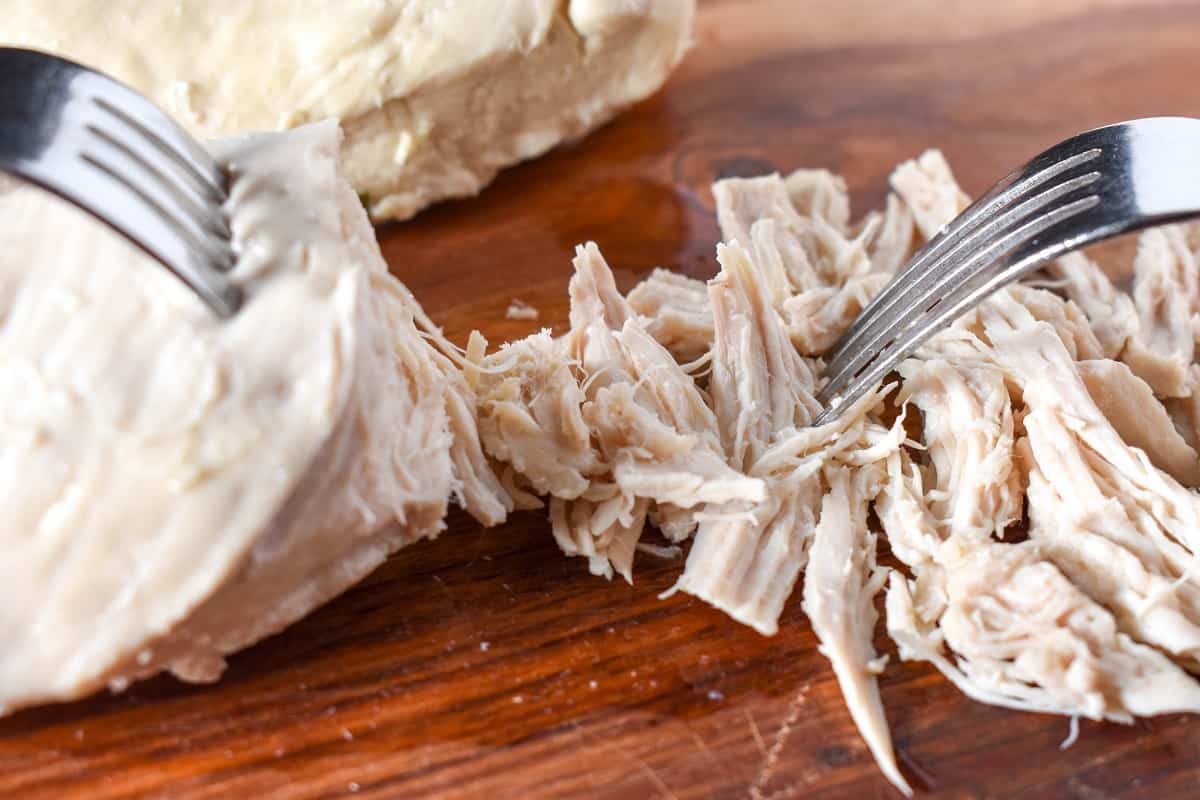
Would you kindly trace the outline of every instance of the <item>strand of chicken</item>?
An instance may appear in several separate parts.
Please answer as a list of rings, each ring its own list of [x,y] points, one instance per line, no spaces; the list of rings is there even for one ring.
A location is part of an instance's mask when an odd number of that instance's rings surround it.
[[[571,288],[570,331],[558,339],[543,331],[488,355],[477,337],[468,355],[482,443],[512,503],[524,508],[547,496],[554,534],[567,554],[588,556],[592,573],[632,578],[632,562],[650,525],[674,543],[694,538],[675,591],[691,593],[769,636],[803,573],[802,604],[840,683],[851,714],[886,777],[907,794],[911,790],[897,767],[877,680],[887,659],[875,651],[876,596],[886,584],[887,631],[902,659],[927,660],[974,700],[1015,708],[1110,720],[1200,708],[1200,686],[1187,672],[1200,669],[1200,494],[1200,409],[1198,228],[1175,227],[1146,232],[1138,242],[1130,296],[1089,255],[1070,254],[1027,283],[1006,288],[932,340],[890,378],[833,422],[812,428],[825,351],[919,245],[933,236],[969,203],[941,155],[934,150],[896,168],[885,208],[852,223],[845,182],[822,169],[718,182],[713,189],[723,241],[717,248],[718,275],[706,283],[658,268],[623,298],[595,244],[579,248]],[[880,564],[872,508],[894,560]]]

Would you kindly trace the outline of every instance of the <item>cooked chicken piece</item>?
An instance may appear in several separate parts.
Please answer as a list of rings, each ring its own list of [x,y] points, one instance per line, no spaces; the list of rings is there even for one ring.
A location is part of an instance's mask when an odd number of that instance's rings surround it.
[[[889,455],[885,462],[886,476],[874,501],[874,507],[892,552],[900,561],[913,568],[918,577],[924,573],[916,568],[929,566],[944,560],[939,552],[946,541],[947,528],[935,518],[926,499],[925,476],[906,450],[898,449]],[[962,548],[957,541],[950,539],[952,547]]]
[[[958,186],[947,162],[939,151],[929,149],[917,159],[902,163],[893,172],[890,178],[891,187],[907,205],[922,236],[927,240],[931,239],[947,224],[967,207],[969,199]]]
[[[806,562],[809,566],[804,603],[843,686],[851,711],[889,778],[908,791],[896,767],[874,675],[879,665],[871,644],[875,617],[872,599],[883,579],[874,566],[874,538],[866,529],[866,508],[873,491],[863,484],[864,469],[852,481],[846,464],[828,466],[831,478],[823,477],[822,466],[836,458],[853,461],[852,449],[883,445],[856,466],[879,459],[887,445],[865,434],[865,413],[879,400],[877,394],[858,404],[833,425],[801,432],[815,412],[812,370],[791,344],[782,320],[772,306],[772,292],[745,251],[733,243],[717,248],[722,271],[709,287],[716,326],[710,390],[729,463],[767,481],[768,499],[756,504],[710,505],[704,512],[686,567],[675,588],[694,594],[766,634],[774,634],[782,608]],[[815,534],[820,562],[813,563],[804,556]],[[891,436],[891,450],[899,449],[900,439]],[[827,483],[833,485],[822,506]]]
[[[513,467],[536,492],[568,500],[579,497],[587,491],[593,478],[603,474],[604,464],[591,442],[591,433],[583,417],[582,408],[586,398],[575,377],[572,365],[563,352],[561,344],[544,331],[506,346],[483,363],[484,367],[478,379],[478,409],[480,437],[492,457]]]
[[[262,0],[238,3],[187,0],[148,4],[142,0],[33,0],[9,5],[0,19],[0,43],[50,51],[106,71],[150,96],[198,136],[208,137],[289,128],[309,121],[336,118],[347,132],[342,167],[376,219],[404,219],[437,200],[477,193],[502,168],[537,155],[596,128],[623,108],[657,91],[689,46],[695,0],[645,0],[615,3],[605,0],[528,0],[501,4],[490,0]]]
[[[739,241],[749,252],[772,305],[785,318],[790,338],[804,355],[817,355],[827,350],[910,252],[913,228],[911,213],[896,197],[890,197],[887,215],[873,215],[854,239],[848,233],[849,203],[842,180],[823,171],[799,171],[782,180],[779,176],[749,179],[726,179],[713,186],[725,241]],[[701,358],[713,344],[712,312],[702,282],[658,269],[629,294],[629,303],[644,319],[645,329],[684,363]]]
[[[872,211],[863,219],[862,230],[875,229],[875,234],[868,244],[872,272],[892,275],[909,260],[913,253],[916,233],[913,215],[908,206],[894,194],[889,194],[884,212]]]
[[[1051,563],[1041,557],[1038,542],[1016,544],[993,543],[980,545],[936,573],[940,585],[923,590],[943,597],[927,607],[942,608],[936,620],[921,613],[914,597],[914,586],[893,572],[887,594],[888,633],[899,646],[901,658],[928,660],[967,695],[982,702],[1026,710],[1126,721],[1132,716],[1200,710],[1200,685],[1159,651],[1136,642],[1118,629],[1111,613],[1080,591]]]
[[[438,353],[437,360],[447,383],[445,394],[445,410],[452,440],[450,454],[454,470],[451,492],[459,504],[484,526],[493,526],[503,523],[514,508],[514,501],[495,473],[483,450],[478,429],[476,397],[456,365],[445,355]],[[443,339],[410,294],[408,300],[416,309],[414,315],[423,333],[451,351],[453,345]]]
[[[189,291],[143,254],[73,209],[31,187],[0,191],[0,303],[3,307],[0,419],[6,438],[0,454],[0,489],[7,520],[0,532],[0,580],[6,588],[0,608],[0,713],[32,703],[70,699],[169,669],[185,680],[214,680],[224,667],[223,656],[274,633],[362,578],[394,550],[439,531],[452,488],[482,520],[497,522],[511,502],[481,456],[474,430],[474,396],[458,370],[420,335],[438,338],[409,292],[388,274],[357,196],[337,171],[339,135],[336,125],[326,122],[295,131],[216,143],[213,151],[235,176],[229,210],[240,257],[232,275],[249,292],[245,308],[230,321],[218,321]]]
[[[566,556],[586,556],[589,561],[589,571],[594,575],[611,578],[614,571],[632,584],[632,567],[634,555],[647,518],[648,501],[643,498],[633,498],[614,484],[597,484],[587,496],[571,500],[552,497],[550,501],[550,518],[553,535]]]
[[[846,236],[850,229],[851,217],[849,196],[845,180],[840,176],[823,169],[799,169],[786,176],[782,181],[790,204],[798,214],[811,220],[819,219]],[[770,214],[758,214],[757,219],[770,218]]]
[[[650,276],[636,286],[627,296],[628,303],[639,316],[646,331],[657,341],[669,350],[680,363],[685,364],[704,357],[712,347],[713,325],[705,282],[662,269],[655,269]]]
[[[1019,304],[992,304],[986,323],[997,361],[1020,385],[1028,411],[1023,421],[1029,439],[1024,447],[1030,475],[1030,537],[1044,543],[1043,552],[1083,591],[1112,610],[1124,631],[1190,663],[1200,658],[1200,576],[1191,576],[1200,544],[1200,498],[1154,467],[1144,453],[1125,442],[1094,402],[1058,339],[1030,319]]]
[[[657,270],[649,278],[638,285],[628,296],[629,303],[642,318],[645,329],[682,363],[699,360],[710,350],[713,340],[713,319],[703,282]],[[789,337],[802,354],[816,356],[827,351],[862,309],[887,282],[890,276],[877,273],[852,276],[840,287],[822,286],[792,295],[786,284],[780,292],[770,292],[775,306],[785,320]],[[759,254],[770,247],[754,247],[752,253],[756,264],[768,264],[772,256]],[[755,233],[769,234],[772,228],[760,221],[755,227]],[[754,240],[761,245],[760,236]]]
[[[649,521],[659,530],[666,539],[673,542],[682,542],[692,536],[698,526],[697,514],[693,509],[683,508],[666,503],[658,503],[651,510],[648,516]]]
[[[1200,485],[1200,456],[1178,432],[1166,410],[1155,398],[1151,387],[1122,362],[1105,359],[1078,362],[1077,370],[1094,402],[1125,442],[1144,451],[1154,466],[1168,473],[1185,485],[1193,487]]]
[[[746,179],[725,179],[714,184],[713,190],[723,241],[751,248],[756,237],[753,229],[764,221],[771,221],[770,233],[758,233],[758,239],[768,238],[767,251],[780,260],[794,292],[844,283],[849,277],[873,271],[867,243],[876,239],[876,229],[884,223],[880,218],[852,238],[847,230],[848,204],[844,182],[826,173],[802,171],[784,179],[777,175]]]
[[[908,796],[913,793],[897,767],[876,678],[886,660],[877,656],[872,643],[878,618],[873,599],[886,580],[887,570],[875,566],[875,535],[867,528],[867,505],[878,490],[878,469],[864,468],[852,473],[845,467],[833,467],[828,472],[829,490],[822,502],[819,521],[813,533],[803,594],[803,607],[821,643],[821,651],[831,661],[846,703],[858,728],[885,777]]]
[[[1137,255],[1134,261],[1133,301],[1138,313],[1138,328],[1122,355],[1122,359],[1162,397],[1186,397],[1191,393],[1187,373],[1195,352],[1194,320],[1200,300],[1200,265],[1189,247],[1184,229],[1177,225],[1145,231],[1139,238]]]
[[[1002,538],[1007,527],[1021,519],[1023,504],[1022,476],[1013,466],[1014,424],[1004,373],[992,366],[953,364],[945,360],[932,358],[924,360],[908,359],[898,368],[904,383],[898,401],[912,403],[923,415],[923,440],[934,480],[928,491],[930,513],[946,528],[941,538],[954,537],[973,542]]]
[[[1174,711],[1200,711],[1200,686],[1160,652],[1135,642],[1117,629],[1112,615],[1077,589],[1051,563],[1039,558],[1037,542],[1017,545],[994,543],[967,554],[965,559],[938,573],[944,583],[935,591],[944,597],[939,627],[932,626],[930,617],[920,614],[912,586],[896,572],[889,581],[887,599],[888,633],[900,647],[900,658],[929,661],[971,699],[1016,709],[1074,715],[1128,722],[1133,715],[1165,714]]]
[[[540,314],[537,308],[520,299],[514,298],[507,307],[505,313],[505,319],[510,320],[535,321],[539,318]]]
[[[1081,252],[1067,254],[1046,267],[1047,274],[1061,285],[1066,296],[1083,310],[1101,347],[1102,358],[1117,359],[1138,329],[1138,316],[1132,299],[1126,294],[1117,290],[1099,266]]]
[[[716,328],[709,388],[726,458],[736,468],[750,474],[777,434],[806,424],[817,411],[812,371],[791,346],[779,316],[770,305],[770,297],[745,251],[734,244],[719,247],[718,258],[723,270],[709,287]],[[764,476],[771,484],[783,480],[783,487],[769,485],[766,497],[758,503],[706,509],[684,572],[675,587],[695,595],[765,633],[775,633],[777,620],[800,572],[821,495],[820,479],[816,469]]]
[[[717,257],[723,270],[709,286],[716,330],[709,387],[726,455],[733,466],[750,473],[778,433],[806,426],[821,409],[813,397],[817,386],[812,366],[799,355],[789,341],[783,322],[770,303],[771,297],[745,251],[735,245],[719,245]]]
[[[717,181],[712,188],[723,242],[739,244],[746,249],[753,246],[752,225],[769,219],[773,226],[772,234],[776,242],[776,250],[784,255],[788,280],[795,291],[801,291],[826,285],[815,264],[817,257],[813,231],[814,223],[799,214],[792,203],[784,181],[778,174],[749,179],[734,178]]]
[[[722,181],[713,188],[725,244],[718,246],[719,275],[707,285],[658,270],[624,301],[595,251],[581,251],[572,285],[571,334],[536,345],[569,361],[556,383],[583,394],[577,449],[598,454],[601,470],[577,473],[581,496],[551,499],[553,527],[565,550],[591,556],[593,571],[627,571],[646,519],[675,541],[696,536],[677,586],[770,635],[801,571],[807,570],[803,602],[860,730],[886,776],[908,792],[896,765],[875,676],[884,664],[873,648],[874,598],[884,579],[867,519],[872,502],[892,551],[911,576],[893,575],[887,595],[888,629],[903,657],[929,660],[968,695],[988,703],[1102,719],[1200,709],[1200,687],[1183,669],[1200,669],[1200,497],[1175,481],[1197,482],[1200,402],[1177,396],[1167,410],[1135,367],[1166,364],[1200,388],[1200,365],[1192,364],[1198,305],[1186,269],[1196,237],[1186,230],[1143,241],[1138,303],[1118,293],[1093,263],[1069,256],[1049,271],[1067,298],[1031,285],[1011,285],[954,323],[899,367],[900,390],[889,407],[890,385],[875,389],[827,425],[811,427],[821,364],[810,357],[828,347],[920,241],[934,235],[968,203],[939,153],[931,152],[896,169],[886,211],[852,225],[843,182],[822,171]],[[548,366],[496,354],[479,373],[481,403],[494,385],[528,386],[553,407]],[[560,424],[524,411],[525,428],[551,453],[559,445],[536,429]],[[1029,541],[1005,544],[1006,530],[1022,518],[1028,500]],[[742,480],[758,480],[761,497],[736,496]],[[708,382],[702,393],[687,371]]]
[[[789,343],[781,318],[769,305],[769,294],[745,251],[733,244],[718,249],[723,273],[709,286],[717,327],[709,389],[729,463],[768,482],[768,500],[760,505],[706,509],[687,566],[676,587],[702,598],[764,632],[773,634],[780,611],[803,566],[807,541],[814,526],[822,492],[819,473],[825,450],[853,425],[857,434],[846,434],[840,442],[857,442],[867,405],[806,437],[797,433],[816,413],[813,371]],[[772,454],[772,446],[796,444],[787,452]],[[876,395],[864,402],[879,402]]]
[[[785,318],[789,337],[801,354],[817,357],[827,351],[872,298],[887,282],[889,276],[872,274],[854,277],[841,288],[823,287],[788,297],[779,310]],[[700,307],[662,283],[655,285],[643,282],[629,298],[639,314],[654,314],[645,318],[645,327],[652,336],[661,343],[682,363],[700,361],[712,346],[713,326],[707,301]]]
[[[1122,498],[1121,502],[1135,507],[1143,495],[1159,499],[1151,513],[1165,526],[1168,537],[1193,551],[1200,552],[1200,498],[1151,464],[1143,452],[1124,441],[1094,402],[1061,340],[1047,326],[1034,320],[1025,308],[1003,293],[983,306],[985,330],[992,344],[992,356],[1020,386],[1028,412],[1024,418],[1027,430],[1030,416],[1039,411],[1058,414],[1066,426],[1085,444],[1097,467],[1102,461],[1121,473],[1119,480],[1141,486],[1146,491]]]
[[[739,504],[704,511],[682,575],[666,596],[680,590],[700,598],[742,623],[754,628],[764,635],[775,635],[780,614],[807,559],[807,550],[823,492],[819,478],[808,473],[792,473],[772,481],[767,499],[757,504]]]
[[[783,301],[781,310],[785,318],[790,339],[800,352],[806,355],[817,356],[829,350],[854,319],[891,278],[889,274],[871,273],[851,277],[843,286],[818,288],[794,295]]]
[[[658,517],[670,519],[670,533],[681,537],[696,527],[695,511],[705,503],[760,502],[766,497],[764,483],[727,465],[716,418],[694,380],[642,326],[626,299],[617,290],[611,272],[594,244],[578,248],[571,285],[571,331],[559,341],[542,332],[500,350],[477,366],[480,427],[484,445],[490,457],[510,466],[534,491],[551,495],[551,517],[556,538],[567,554],[587,556],[592,573],[611,576],[613,567],[629,581],[633,554],[652,502],[663,507]]]
[[[683,508],[703,503],[722,503],[737,500],[759,501],[765,492],[762,484],[727,466],[721,448],[717,420],[693,380],[656,341],[645,332],[616,288],[610,270],[594,244],[579,249],[570,288],[572,329],[563,344],[587,375],[585,417],[617,484],[630,494]]]
[[[620,383],[597,388],[584,413],[618,484],[633,494],[685,509],[698,504],[762,499],[764,492],[762,484],[729,467],[721,454],[715,418],[692,381],[641,328],[629,320],[617,336],[638,384]]]
[[[1188,385],[1188,395],[1180,398],[1163,398],[1162,401],[1177,430],[1191,448],[1200,454],[1200,365],[1194,363],[1189,365],[1186,378]],[[1185,480],[1188,485],[1195,485]]]
[[[1006,296],[1021,304],[1036,320],[1050,324],[1074,360],[1104,359],[1102,346],[1082,309],[1073,302],[1043,289],[1017,284],[1004,289]],[[966,319],[978,320],[978,314],[969,314]]]

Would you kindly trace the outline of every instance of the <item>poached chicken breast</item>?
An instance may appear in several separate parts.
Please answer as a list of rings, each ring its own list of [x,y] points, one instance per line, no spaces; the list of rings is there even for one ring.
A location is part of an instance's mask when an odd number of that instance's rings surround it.
[[[428,323],[408,290],[388,273],[356,194],[338,173],[339,129],[328,121],[289,132],[218,142],[213,151],[233,175],[229,212],[239,257],[232,278],[246,288],[247,304],[231,321],[218,320],[186,288],[142,253],[75,209],[38,190],[9,184],[0,189],[0,405],[0,500],[8,517],[0,532],[0,640],[0,712],[37,702],[68,699],[167,669],[188,680],[212,680],[221,672],[223,655],[279,630],[361,578],[396,548],[439,531],[452,492],[486,522],[501,520],[511,503],[479,453],[472,395],[460,371],[419,333]]]
[[[581,136],[659,88],[689,46],[694,0],[501,0],[178,0],[166,4],[133,0],[22,0],[7,4],[0,19],[0,44],[45,50],[104,71],[146,94],[196,135],[205,138],[284,129],[323,119],[337,119],[346,133],[341,167],[376,219],[405,219],[435,201],[477,193],[503,167],[540,155],[561,142]]]

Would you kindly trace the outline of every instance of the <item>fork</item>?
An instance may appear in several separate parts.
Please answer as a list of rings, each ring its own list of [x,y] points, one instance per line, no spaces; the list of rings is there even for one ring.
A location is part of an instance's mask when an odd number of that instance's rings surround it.
[[[70,61],[31,50],[0,47],[0,170],[52,192],[101,220],[170,270],[222,318],[234,315],[242,302],[242,292],[227,277],[236,260],[229,224],[224,210],[229,188],[228,176],[195,140],[145,97],[107,76]]]
[[[931,337],[999,289],[1064,254],[1100,240],[1149,227],[1200,216],[1200,119],[1160,117],[1129,121],[1087,131],[1051,147],[994,186],[931,239],[865,308],[828,354],[827,381],[817,398],[825,408],[813,423],[825,424],[869,390]]]

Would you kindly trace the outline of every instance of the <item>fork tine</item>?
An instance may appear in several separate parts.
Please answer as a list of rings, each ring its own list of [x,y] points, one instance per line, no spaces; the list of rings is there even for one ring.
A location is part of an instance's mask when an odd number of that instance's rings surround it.
[[[82,65],[37,51],[0,47],[0,86],[6,100],[0,114],[0,169],[56,194],[100,220],[165,266],[220,316],[231,317],[242,304],[242,292],[223,273],[235,266],[236,256],[224,205],[228,199],[229,178],[212,157],[167,115],[135,91]]]
[[[212,262],[218,269],[229,270],[236,261],[229,242],[212,222],[201,222],[215,216],[211,207],[189,195],[177,179],[178,170],[156,151],[131,147],[118,136],[89,123],[84,129],[88,135],[79,153],[82,159],[108,172],[117,180],[124,182],[180,236]]]
[[[97,96],[94,100],[97,107],[108,116],[114,132],[108,135],[116,142],[140,142],[143,146],[132,150],[171,183],[181,196],[186,196],[190,204],[201,210],[197,216],[217,234],[227,239],[232,236],[225,214],[221,210],[228,197],[227,177],[213,164],[219,175],[203,175],[193,158],[182,153],[141,122],[113,105],[104,98]]]
[[[864,329],[880,315],[885,314],[899,302],[898,295],[907,285],[907,279],[924,273],[927,266],[960,244],[966,237],[974,235],[980,226],[1042,185],[1068,171],[1100,156],[1099,148],[1090,148],[1063,159],[1046,159],[1044,154],[1036,159],[1024,170],[1001,181],[997,187],[979,199],[953,220],[924,247],[862,311],[829,354],[828,359],[831,365],[857,346]]]
[[[242,292],[221,273],[209,267],[205,257],[189,246],[168,219],[154,209],[122,175],[115,173],[100,163],[81,160],[90,169],[89,179],[103,191],[104,207],[96,207],[77,197],[71,200],[126,237],[134,244],[164,265],[221,316],[228,317],[236,313],[242,302]],[[68,188],[46,181],[44,187],[65,196]]]
[[[1055,219],[1053,204],[1101,179],[1100,173],[1093,171],[1058,183],[985,220],[970,234],[943,248],[941,257],[927,263],[919,273],[908,273],[905,279],[895,281],[896,291],[888,306],[862,326],[855,338],[857,349],[850,351],[843,349],[841,357],[831,360],[828,369],[828,392],[835,395],[872,358],[876,348],[883,344],[887,336],[901,330],[914,319],[928,310],[931,302],[939,302],[961,282],[969,281],[976,272],[999,268],[996,260],[1019,245],[1025,232],[1038,227],[1038,218],[1044,222]],[[1031,223],[1026,222],[1035,212],[1042,215]]]
[[[1200,169],[1200,118],[1158,117],[1125,122],[1087,131],[1049,148],[999,184],[930,242],[871,305],[833,350],[827,374],[831,376],[817,395],[826,407],[814,424],[826,422],[868,390],[931,337],[996,290],[1061,255],[1100,240],[1157,225],[1200,217],[1200,193],[1193,178]]]
[[[1103,228],[1082,229],[1068,235],[1058,236],[1044,246],[1039,238],[1051,228],[1078,218],[1080,214],[1100,204],[1099,195],[1089,195],[1066,204],[1028,222],[967,261],[976,265],[974,270],[964,269],[965,277],[932,306],[909,316],[905,324],[897,325],[895,330],[885,333],[895,338],[885,342],[878,340],[866,349],[873,350],[876,344],[881,345],[873,357],[866,360],[865,368],[853,376],[854,383],[831,389],[827,383],[818,397],[826,406],[813,425],[819,425],[836,415],[839,409],[851,404],[890,372],[899,361],[911,355],[923,344],[952,320],[992,293],[1063,253],[1112,234],[1114,230]],[[996,259],[1028,245],[1032,252],[1021,254],[1016,261],[1000,270],[989,269]]]
[[[93,102],[107,113],[139,133],[141,138],[151,143],[166,156],[176,161],[199,190],[203,191],[216,203],[223,203],[228,194],[228,179],[224,171],[206,151],[169,116],[140,94],[121,84],[100,76],[88,75],[89,79],[96,79],[96,83],[85,86]]]
[[[213,228],[213,232],[230,239],[231,234],[225,215],[219,210],[228,199],[228,188],[224,174],[214,163],[213,168],[220,172],[221,185],[215,185],[211,177],[202,176],[193,161],[171,146],[159,135],[139,121],[115,106],[105,98],[97,96],[92,99],[96,106],[108,118],[106,126],[92,120],[91,126],[118,143],[134,142],[143,145],[138,147],[126,147],[171,183],[180,194],[187,197],[189,203],[203,212],[197,215]]]

